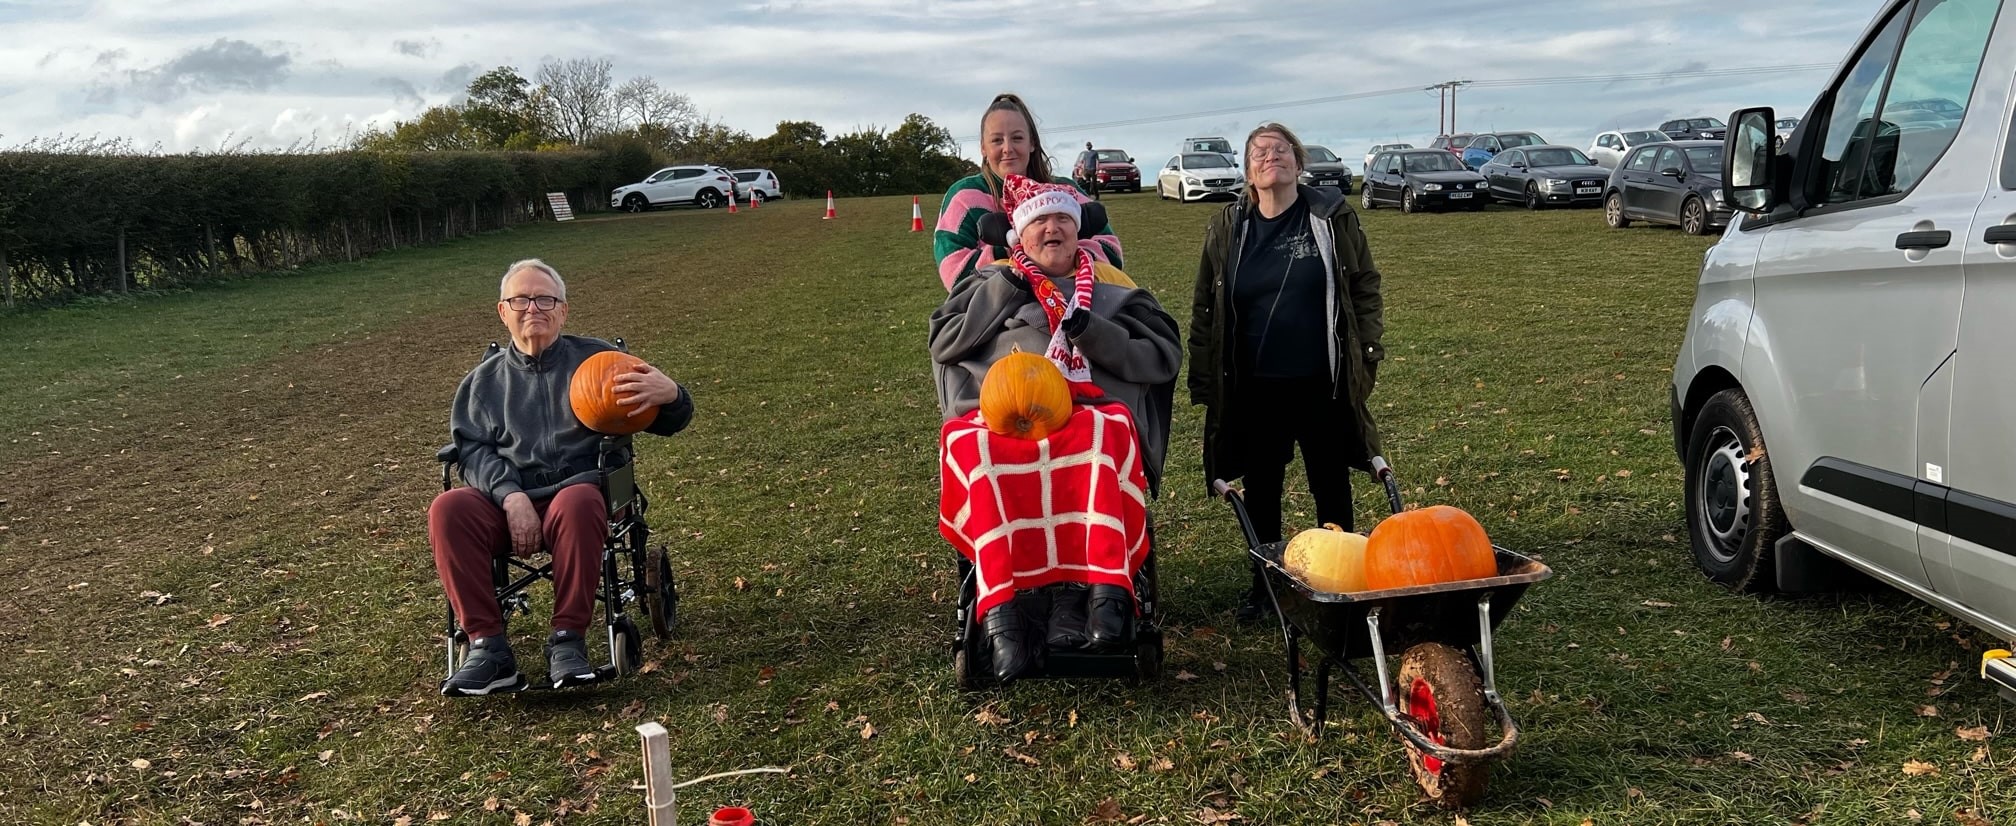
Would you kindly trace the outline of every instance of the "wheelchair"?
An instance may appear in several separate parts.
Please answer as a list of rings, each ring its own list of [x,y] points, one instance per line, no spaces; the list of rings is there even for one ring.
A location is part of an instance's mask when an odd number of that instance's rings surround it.
[[[601,576],[595,599],[602,606],[608,662],[596,667],[594,679],[569,683],[562,688],[606,682],[635,672],[642,663],[642,633],[625,611],[632,604],[640,605],[657,639],[668,639],[677,623],[678,594],[666,547],[649,545],[650,530],[644,516],[650,504],[635,480],[631,436],[606,436],[601,439],[597,467],[597,483],[607,505],[607,533],[601,557]],[[530,615],[529,587],[540,580],[553,581],[553,563],[535,564],[503,552],[491,560],[494,591],[507,627],[513,614]],[[458,621],[451,602],[446,609],[447,670],[440,686],[444,695],[450,695],[446,684],[467,658],[470,640]],[[451,490],[460,461],[459,449],[452,443],[437,451],[443,491]],[[492,693],[509,693],[550,688],[545,682],[534,683],[521,678],[517,686]],[[502,347],[493,341],[488,347],[483,360],[501,355]],[[618,349],[627,351],[622,338],[612,340]]]
[[[1137,684],[1161,677],[1164,661],[1164,637],[1160,607],[1153,509],[1147,515],[1147,556],[1132,582],[1140,615],[1129,618],[1126,639],[1107,648],[1052,649],[1037,644],[1031,667],[1016,679],[1055,678],[1121,678]],[[955,554],[959,583],[952,650],[955,683],[961,691],[979,691],[997,682],[990,668],[991,647],[977,620],[978,573],[972,561]],[[1048,619],[1049,597],[1041,591],[1019,592],[1013,602],[1027,628],[1041,629]],[[998,212],[981,217],[978,229],[981,242],[1006,248],[1007,217]],[[1081,204],[1082,217],[1079,239],[1094,238],[1107,223],[1105,207],[1095,202]],[[1156,468],[1150,477],[1151,498],[1159,489],[1161,468]],[[1040,630],[1029,637],[1032,641],[1043,639]]]

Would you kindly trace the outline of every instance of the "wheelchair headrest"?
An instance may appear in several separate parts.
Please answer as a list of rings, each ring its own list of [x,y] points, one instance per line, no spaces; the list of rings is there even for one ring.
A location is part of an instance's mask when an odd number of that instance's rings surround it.
[[[1009,246],[1007,237],[1011,224],[1009,216],[1003,213],[994,212],[983,215],[977,225],[979,239],[982,243],[1004,247]],[[1108,220],[1105,206],[1095,201],[1080,204],[1081,216],[1078,231],[1078,239],[1087,240],[1096,236],[1107,226]]]

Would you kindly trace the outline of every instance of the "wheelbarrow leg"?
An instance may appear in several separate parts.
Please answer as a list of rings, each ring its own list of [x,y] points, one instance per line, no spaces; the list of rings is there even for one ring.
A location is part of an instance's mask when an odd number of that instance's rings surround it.
[[[1292,722],[1306,734],[1313,736],[1315,732],[1311,730],[1305,721],[1300,707],[1302,670],[1299,654],[1300,632],[1290,623],[1285,631],[1287,660],[1289,678],[1288,705]]]
[[[1328,699],[1330,695],[1331,659],[1326,655],[1320,659],[1317,668],[1315,685],[1317,694],[1314,726],[1319,737],[1324,730],[1327,714]]]

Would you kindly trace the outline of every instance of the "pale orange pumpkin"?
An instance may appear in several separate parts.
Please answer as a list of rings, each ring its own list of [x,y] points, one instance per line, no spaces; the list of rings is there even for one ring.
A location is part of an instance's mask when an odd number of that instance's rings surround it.
[[[593,354],[577,368],[570,379],[569,399],[572,410],[579,421],[591,430],[608,435],[628,435],[642,430],[654,422],[658,407],[654,405],[646,406],[643,413],[633,416],[629,415],[638,407],[619,405],[614,382],[621,376],[632,373],[635,366],[646,364],[641,359],[621,351],[609,350]]]
[[[1474,517],[1459,508],[1439,505],[1398,513],[1382,521],[1371,534],[1365,552],[1365,579],[1367,588],[1376,590],[1487,578],[1497,575],[1496,556],[1486,532]]]
[[[1017,349],[990,366],[982,383],[979,402],[983,420],[990,430],[998,435],[1031,440],[1043,439],[1065,426],[1072,412],[1072,398],[1069,385],[1058,367],[1047,357]]]
[[[1337,525],[1327,523],[1322,527],[1305,530],[1297,534],[1283,550],[1283,567],[1316,590],[1332,593],[1349,593],[1366,590],[1364,555],[1368,540],[1365,536],[1345,531]]]

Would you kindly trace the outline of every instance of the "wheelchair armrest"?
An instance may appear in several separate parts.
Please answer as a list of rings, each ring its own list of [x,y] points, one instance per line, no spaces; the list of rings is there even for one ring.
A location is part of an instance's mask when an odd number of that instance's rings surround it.
[[[459,448],[456,444],[450,443],[438,449],[435,455],[437,461],[446,464],[453,464],[459,462]]]

